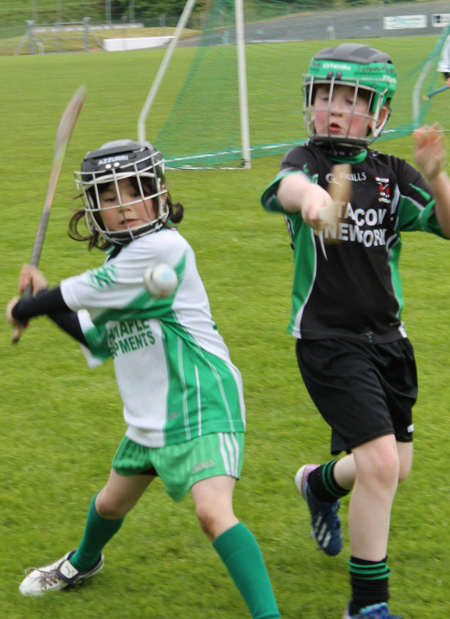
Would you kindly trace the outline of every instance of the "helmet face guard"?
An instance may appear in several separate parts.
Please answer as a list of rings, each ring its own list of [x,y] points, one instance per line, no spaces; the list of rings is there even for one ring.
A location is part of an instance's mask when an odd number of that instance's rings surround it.
[[[324,50],[315,55],[310,64],[308,71],[304,76],[304,83],[303,87],[304,101],[303,114],[309,137],[317,144],[327,147],[337,153],[341,151],[346,152],[357,151],[367,147],[371,143],[382,133],[391,111],[389,106],[397,88],[397,78],[395,69],[388,55],[366,45],[348,43]],[[350,115],[346,135],[334,135],[330,133],[318,134],[315,127],[314,116],[315,96],[319,85],[328,89],[328,103],[326,107],[328,118],[335,111],[332,104],[334,91],[337,86],[350,86],[353,90],[353,106],[346,114]],[[357,115],[367,120],[369,129],[367,135],[349,136],[349,130],[353,119]],[[367,102],[366,111],[357,113],[355,109],[357,100],[362,95]],[[335,112],[342,113],[342,109]]]
[[[87,153],[81,165],[81,171],[74,172],[76,185],[83,199],[87,227],[92,232],[96,231],[107,241],[115,245],[124,245],[135,239],[160,229],[169,218],[169,209],[166,198],[164,161],[161,154],[148,142],[141,143],[128,140],[120,140],[103,145],[98,150]],[[114,188],[118,203],[106,208],[110,210],[116,209],[123,210],[127,205],[140,204],[151,199],[156,218],[148,212],[148,222],[137,227],[128,227],[119,231],[109,229],[103,220],[100,196],[110,185]],[[129,179],[140,196],[131,202],[123,202],[118,182],[124,179]]]

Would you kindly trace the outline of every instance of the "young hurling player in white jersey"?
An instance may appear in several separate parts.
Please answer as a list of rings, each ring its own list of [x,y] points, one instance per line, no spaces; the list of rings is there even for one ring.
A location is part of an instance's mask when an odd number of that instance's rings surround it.
[[[313,535],[320,549],[332,556],[340,552],[342,544],[340,523],[337,514],[340,499],[353,490],[349,506],[350,570],[352,597],[343,617],[355,619],[392,619],[387,603],[389,569],[386,562],[391,509],[398,482],[408,475],[412,462],[412,409],[418,393],[414,354],[401,319],[403,303],[398,267],[402,231],[426,231],[445,238],[450,238],[450,182],[444,170],[445,153],[442,133],[437,126],[416,131],[415,159],[424,176],[403,160],[371,150],[368,146],[382,131],[390,113],[390,104],[397,87],[396,71],[389,55],[365,45],[350,43],[323,50],[314,56],[304,80],[304,114],[310,140],[287,153],[282,161],[280,172],[261,197],[265,209],[285,214],[294,252],[294,273],[291,320],[288,330],[297,340],[296,348],[299,367],[308,392],[332,431],[331,454],[350,454],[322,465],[303,465],[294,479],[311,512]],[[340,205],[340,221],[327,227],[321,216],[321,209],[334,206],[326,187],[351,180],[351,200]],[[338,162],[352,165],[348,178],[335,177],[331,168]]]
[[[73,215],[69,231],[70,237],[109,252],[104,266],[62,281],[56,289],[48,290],[45,278],[36,268],[25,266],[18,281],[20,292],[32,283],[33,297],[11,300],[7,310],[8,321],[14,325],[25,323],[32,318],[46,314],[80,343],[90,366],[94,367],[108,358],[113,359],[127,430],[114,458],[108,483],[93,498],[89,508],[84,535],[77,548],[55,562],[30,572],[20,585],[22,595],[37,595],[75,585],[99,572],[103,566],[103,548],[119,530],[125,518],[155,477],[159,476],[172,499],[179,500],[191,491],[200,525],[222,559],[254,618],[267,619],[280,617],[264,561],[255,538],[233,513],[232,498],[236,480],[240,478],[244,451],[245,412],[241,375],[230,359],[228,350],[212,319],[208,299],[197,269],[193,250],[174,227],[183,217],[183,205],[173,203],[167,189],[162,155],[148,143],[118,140],[87,154],[75,179],[84,201],[84,208]],[[169,298],[154,298],[144,289],[143,276],[146,269],[162,262],[171,265],[177,273],[178,286]],[[79,230],[80,222],[86,222],[87,232]]]

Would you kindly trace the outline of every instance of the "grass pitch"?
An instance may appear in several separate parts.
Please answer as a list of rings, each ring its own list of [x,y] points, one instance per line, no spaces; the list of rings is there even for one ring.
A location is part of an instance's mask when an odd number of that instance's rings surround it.
[[[45,619],[52,617],[133,619],[137,617],[199,619],[237,619],[248,614],[218,557],[196,523],[191,498],[174,505],[157,480],[127,519],[121,531],[107,547],[104,572],[78,589],[37,599],[23,599],[17,590],[25,568],[50,562],[78,545],[91,496],[105,483],[114,452],[124,432],[120,402],[111,364],[89,372],[76,344],[45,319],[36,320],[15,348],[10,345],[10,329],[4,324],[0,345],[3,396],[0,408],[2,468],[0,527],[0,613],[9,619]],[[279,157],[256,160],[251,171],[168,172],[172,196],[185,204],[186,214],[180,229],[196,250],[198,265],[208,291],[215,320],[243,374],[248,414],[245,472],[235,492],[235,512],[254,531],[265,557],[282,615],[287,619],[337,619],[348,600],[348,538],[341,555],[333,559],[317,552],[309,536],[309,515],[294,486],[293,476],[300,464],[328,459],[328,429],[306,394],[296,365],[293,339],[285,332],[290,310],[291,255],[283,218],[265,213],[259,205],[260,194],[279,168]],[[87,99],[66,155],[41,262],[50,284],[102,262],[102,255],[70,240],[65,233],[76,193],[72,175],[86,152],[109,140],[137,136],[137,118],[162,57],[162,51],[0,58],[3,82],[0,130],[2,137],[2,224],[0,228],[3,307],[15,293],[19,266],[28,260],[43,205],[59,117],[79,84],[87,85]],[[448,460],[450,382],[449,313],[450,280],[448,274],[450,244],[416,232],[405,236],[402,269],[406,308],[404,318],[417,355],[420,389],[416,410],[415,466],[409,479],[400,487],[393,510],[390,547],[392,610],[413,619],[446,619],[450,614],[447,592],[450,586],[448,550],[450,546]],[[148,124],[148,139],[156,134],[186,73],[190,49],[177,54]],[[411,138],[380,144],[382,148],[411,160]],[[448,99],[436,97],[432,108],[438,117],[448,110]],[[341,513],[346,526],[346,499]]]

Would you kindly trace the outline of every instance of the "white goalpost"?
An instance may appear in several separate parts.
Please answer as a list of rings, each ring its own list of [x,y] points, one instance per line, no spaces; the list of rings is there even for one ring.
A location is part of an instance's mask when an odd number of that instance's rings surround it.
[[[181,35],[192,12],[196,0],[188,0],[181,15],[175,31],[174,37],[171,41],[158,71],[138,119],[138,141],[146,141],[146,121],[154,101],[169,65],[174,51],[177,45]]]
[[[241,162],[241,168],[251,168],[251,163],[247,82],[245,51],[245,33],[243,0],[235,0],[235,23],[238,82],[238,93],[240,116],[241,147],[242,151]],[[143,107],[139,116],[137,129],[139,141],[146,141],[146,123],[154,101],[156,97],[182,33],[192,13],[196,0],[187,0],[177,25],[174,36],[168,47]]]
[[[249,122],[248,103],[247,80],[245,50],[245,36],[243,6],[243,0],[235,0],[236,22],[236,36],[237,50],[238,72],[239,97],[241,133],[242,155],[242,167],[246,168],[250,168],[251,164],[250,155],[250,145]]]

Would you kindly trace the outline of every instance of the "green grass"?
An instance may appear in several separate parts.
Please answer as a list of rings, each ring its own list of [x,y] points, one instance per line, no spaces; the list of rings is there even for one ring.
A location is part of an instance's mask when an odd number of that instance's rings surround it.
[[[89,372],[77,346],[43,318],[35,322],[16,347],[10,345],[10,331],[5,322],[0,343],[2,390],[0,447],[2,474],[0,494],[0,613],[9,619],[47,619],[51,617],[135,619],[139,618],[236,619],[248,615],[225,570],[196,523],[191,497],[174,505],[157,481],[130,515],[119,535],[107,546],[105,571],[80,589],[40,599],[22,599],[17,590],[25,568],[55,559],[78,544],[91,495],[105,483],[114,451],[125,429],[111,363]],[[209,293],[213,315],[244,378],[248,417],[245,471],[235,493],[235,512],[254,531],[264,553],[282,614],[287,619],[336,619],[348,600],[348,538],[342,554],[333,560],[316,551],[310,538],[307,510],[298,497],[292,478],[299,465],[328,458],[328,429],[306,394],[296,366],[293,339],[285,331],[290,310],[291,255],[283,218],[265,213],[259,205],[259,195],[278,170],[279,157],[256,160],[250,171],[168,172],[172,195],[186,205],[186,215],[180,229],[196,250],[199,269]],[[86,152],[111,139],[136,136],[136,121],[164,52],[152,52],[0,58],[3,81],[0,132],[2,136],[2,218],[0,230],[3,308],[15,292],[19,266],[29,259],[33,238],[43,205],[59,118],[72,93],[84,82],[89,94],[68,150],[56,196],[41,265],[51,284],[102,262],[102,257],[65,236],[75,190],[72,175]],[[448,373],[450,354],[448,345],[450,281],[448,271],[450,245],[424,234],[405,235],[402,269],[406,304],[405,319],[417,356],[421,394],[415,411],[416,457],[413,474],[399,489],[393,513],[390,546],[392,610],[413,619],[446,619],[450,613],[447,593],[450,586],[448,551],[450,547],[448,453],[450,384]],[[153,140],[183,80],[192,51],[187,49],[176,55],[162,94],[155,103],[148,126],[148,138]],[[381,144],[383,148],[411,160],[412,141],[410,137]],[[432,110],[448,111],[446,100],[437,98]],[[346,524],[346,500],[342,515]]]

